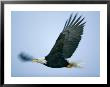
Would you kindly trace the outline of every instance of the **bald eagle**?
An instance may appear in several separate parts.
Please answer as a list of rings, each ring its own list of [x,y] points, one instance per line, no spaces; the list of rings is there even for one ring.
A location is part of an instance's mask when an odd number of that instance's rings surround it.
[[[70,58],[75,51],[78,46],[79,43],[81,39],[81,35],[83,34],[83,30],[86,22],[84,22],[84,18],[85,20],[84,16],[82,19],[82,16],[78,16],[77,12],[73,17],[73,13],[71,14],[70,15],[70,16],[66,21],[63,29],[55,43],[55,44],[51,50],[49,54],[42,59],[37,59],[22,52],[19,54],[19,58],[23,61],[28,61],[40,63],[46,66],[53,68],[60,68],[65,67],[69,68],[73,67],[77,67],[79,65],[76,63],[70,62],[66,59]]]

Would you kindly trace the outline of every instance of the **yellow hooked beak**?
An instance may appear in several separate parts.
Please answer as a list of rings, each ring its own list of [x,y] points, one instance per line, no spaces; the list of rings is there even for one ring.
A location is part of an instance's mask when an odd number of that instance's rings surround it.
[[[46,64],[48,62],[43,58],[39,58],[41,59],[32,59],[32,62],[38,62],[36,63]]]

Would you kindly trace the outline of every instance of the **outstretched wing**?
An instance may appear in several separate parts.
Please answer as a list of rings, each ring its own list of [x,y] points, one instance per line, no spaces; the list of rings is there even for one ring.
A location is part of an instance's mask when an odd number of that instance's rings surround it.
[[[55,45],[54,46],[50,52],[49,55],[59,55],[65,57],[63,58],[68,58],[72,56],[72,55],[75,51],[78,46],[79,43],[81,39],[81,35],[83,34],[83,29],[85,24],[86,23],[82,21],[84,21],[84,17],[83,19],[82,16],[77,17],[77,13],[73,18],[73,14],[71,14],[69,18],[66,22],[63,30],[60,34],[57,40],[56,41]]]

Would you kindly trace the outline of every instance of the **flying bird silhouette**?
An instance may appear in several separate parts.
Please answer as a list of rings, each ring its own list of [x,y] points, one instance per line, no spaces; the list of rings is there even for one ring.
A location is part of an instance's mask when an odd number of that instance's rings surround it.
[[[49,67],[54,68],[60,68],[65,67],[69,68],[74,67],[78,67],[78,64],[76,63],[70,62],[66,59],[70,58],[75,51],[78,46],[79,43],[81,39],[81,35],[83,34],[83,30],[86,22],[84,22],[84,19],[86,19],[81,17],[83,16],[78,16],[77,12],[74,16],[73,18],[73,14],[70,14],[70,16],[67,20],[64,26],[63,30],[60,34],[49,54],[42,59],[37,59],[31,56],[27,55],[27,54],[22,52],[19,54],[19,58],[23,61],[26,62],[24,61],[28,61],[40,63]]]

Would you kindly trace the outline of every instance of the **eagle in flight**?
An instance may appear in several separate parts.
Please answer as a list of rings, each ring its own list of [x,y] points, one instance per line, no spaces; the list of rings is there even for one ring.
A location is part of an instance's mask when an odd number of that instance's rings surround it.
[[[73,14],[70,15],[70,16],[65,23],[64,27],[58,38],[55,43],[55,44],[48,55],[41,59],[39,59],[41,58],[37,59],[24,53],[23,52],[19,54],[19,58],[23,61],[28,61],[33,62],[40,63],[46,66],[53,68],[60,68],[65,67],[69,68],[74,67],[78,67],[79,64],[77,63],[70,62],[66,59],[70,58],[75,51],[78,46],[79,43],[81,39],[81,35],[83,34],[83,30],[86,22],[84,22],[84,19],[86,19],[81,17],[83,16],[78,16],[77,12],[73,17]]]

